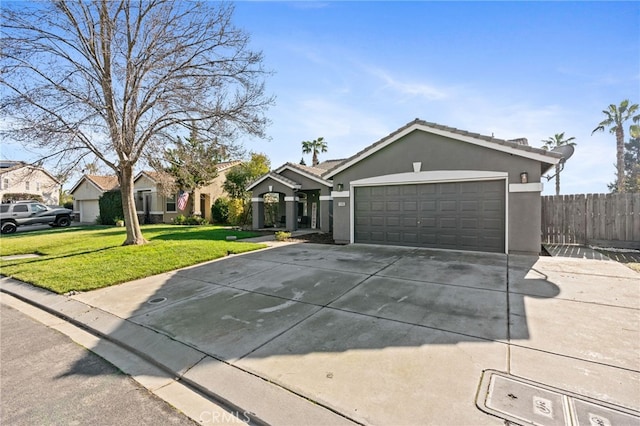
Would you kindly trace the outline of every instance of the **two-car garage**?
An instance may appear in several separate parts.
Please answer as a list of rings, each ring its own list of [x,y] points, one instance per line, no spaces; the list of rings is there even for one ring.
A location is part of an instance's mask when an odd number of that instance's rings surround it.
[[[500,139],[416,119],[343,161],[323,175],[324,179],[333,181],[333,237],[337,244],[363,243],[519,254],[539,254],[541,247],[541,177],[560,161],[562,154],[529,146],[526,139]]]
[[[499,252],[505,252],[505,239],[506,233],[505,220],[506,190],[505,179],[491,180],[406,184],[394,184],[370,186],[354,186],[353,214],[354,230],[353,241],[358,243],[381,244]]]

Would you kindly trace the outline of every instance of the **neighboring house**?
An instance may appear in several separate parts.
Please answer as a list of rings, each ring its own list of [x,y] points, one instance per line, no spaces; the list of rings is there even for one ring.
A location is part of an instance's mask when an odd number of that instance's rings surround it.
[[[265,211],[264,194],[277,194],[279,202],[276,217],[280,218],[279,223],[289,229],[296,229],[300,227],[319,229],[325,232],[331,232],[331,191],[333,186],[332,182],[323,178],[323,173],[345,160],[329,160],[321,163],[314,167],[291,163],[286,163],[277,169],[262,176],[247,187],[255,195],[252,199],[253,205],[253,226],[255,230],[265,227]]]
[[[156,172],[146,171],[141,172],[134,178],[134,187],[136,207],[140,223],[170,223],[177,215],[199,215],[211,221],[211,206],[217,198],[228,195],[223,191],[223,185],[226,179],[226,174],[232,167],[241,163],[241,161],[231,161],[218,164],[218,175],[208,185],[198,189],[189,195],[189,200],[184,210],[179,211],[176,194],[168,195],[163,194],[160,175]]]
[[[58,205],[61,187],[60,183],[56,178],[43,168],[31,165],[18,161],[3,161],[0,161],[0,198],[4,198],[5,194],[31,194],[41,196],[45,204],[50,205]]]
[[[83,175],[75,185],[73,186],[69,192],[73,197],[74,203],[74,213],[81,223],[95,223],[100,213],[99,206],[99,199],[105,192],[119,189],[119,185],[117,176]]]
[[[357,243],[428,247],[464,250],[538,254],[541,247],[541,176],[561,160],[560,154],[528,146],[526,139],[508,141],[419,120],[415,120],[326,171],[319,178],[319,182],[329,182],[333,190],[321,200],[331,204],[327,208],[332,217],[331,229],[336,243]],[[269,192],[282,192],[293,204],[303,185],[288,176],[286,181],[272,171],[249,186],[253,191],[253,212],[260,212],[264,195]],[[287,229],[296,229],[298,223],[286,217]],[[260,214],[254,216],[253,227],[261,227]],[[287,204],[287,215],[294,210]],[[323,222],[321,229],[327,229]]]

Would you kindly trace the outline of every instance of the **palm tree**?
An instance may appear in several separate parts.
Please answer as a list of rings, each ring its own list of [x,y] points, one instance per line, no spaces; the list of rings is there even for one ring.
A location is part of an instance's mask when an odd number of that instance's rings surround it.
[[[302,141],[302,150],[303,154],[313,153],[312,162],[312,166],[316,166],[319,164],[318,157],[318,153],[323,152],[327,152],[327,144],[322,136],[317,139],[312,141]]]
[[[598,131],[604,131],[605,127],[609,127],[610,133],[616,135],[617,159],[616,165],[617,171],[617,192],[621,193],[625,191],[624,144],[624,125],[627,120],[631,119],[633,123],[640,123],[639,105],[635,104],[629,105],[629,100],[623,100],[618,107],[614,104],[609,105],[608,109],[602,111],[606,117],[592,132],[592,134]],[[630,130],[632,134],[638,134],[640,130],[640,126],[636,125],[631,125]]]
[[[575,146],[577,143],[572,142],[576,137],[570,137],[567,139],[565,139],[565,133],[563,132],[541,141],[545,144],[541,147],[546,150],[551,150],[555,148],[560,146],[567,145]],[[560,180],[561,164],[559,163],[555,165],[556,169],[555,178],[556,184],[556,195],[560,195]]]

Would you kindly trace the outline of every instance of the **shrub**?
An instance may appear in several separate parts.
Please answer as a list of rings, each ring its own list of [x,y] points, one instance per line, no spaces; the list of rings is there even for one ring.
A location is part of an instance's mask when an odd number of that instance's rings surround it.
[[[291,237],[291,232],[281,231],[279,231],[275,233],[275,239],[278,241],[284,241]]]
[[[68,209],[73,210],[73,205],[74,205],[73,201],[68,201],[63,204],[63,207]]]
[[[43,203],[44,201],[42,196],[38,194],[22,193],[5,193],[2,197],[1,203],[7,203],[28,200],[34,200]]]
[[[99,209],[100,213],[99,216],[100,220],[97,224],[110,225],[115,223],[116,218],[120,218],[124,217],[122,205],[122,200],[120,191],[110,191],[104,193],[99,200]]]
[[[224,224],[228,223],[229,219],[229,199],[225,197],[220,197],[215,200],[211,208],[212,219],[213,223]]]
[[[229,207],[228,222],[233,225],[242,225],[244,220],[244,201],[241,199],[232,199],[229,203]]]
[[[203,225],[209,223],[206,219],[199,216],[192,216],[186,217],[183,215],[177,215],[172,221],[173,224],[178,225]]]

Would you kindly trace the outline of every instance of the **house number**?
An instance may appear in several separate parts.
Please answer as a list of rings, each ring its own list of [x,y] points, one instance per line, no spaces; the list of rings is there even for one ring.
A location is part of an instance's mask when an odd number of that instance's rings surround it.
[[[534,407],[534,412],[541,415],[551,418],[553,418],[553,412],[552,405],[551,401],[543,398],[537,397],[533,397]]]

